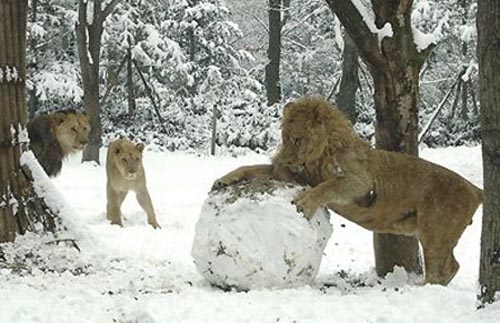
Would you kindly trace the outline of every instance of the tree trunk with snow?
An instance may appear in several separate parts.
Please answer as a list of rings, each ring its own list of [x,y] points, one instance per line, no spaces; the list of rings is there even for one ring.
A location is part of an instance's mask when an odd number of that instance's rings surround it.
[[[478,40],[479,77],[481,112],[481,128],[485,200],[483,206],[483,213],[481,241],[480,271],[479,280],[481,288],[479,297],[483,304],[494,301],[495,292],[500,292],[500,73],[500,36],[498,32],[500,28],[500,2],[496,0],[478,0],[477,20]]]
[[[28,91],[28,116],[30,120],[35,117],[39,102],[37,94],[36,84],[33,82],[31,87]],[[29,46],[28,50],[30,53],[29,57],[31,57],[29,64],[35,73],[37,72],[37,65],[38,61],[37,52],[37,45],[36,36],[32,35],[31,34],[31,38],[29,42]],[[37,20],[38,6],[38,0],[31,0],[31,7],[32,11],[31,16],[31,23],[35,24]]]
[[[268,4],[269,22],[269,32],[268,57],[269,61],[265,70],[265,81],[267,96],[267,102],[268,106],[273,105],[281,100],[280,73],[281,45],[281,0],[269,0]]]
[[[359,79],[358,75],[359,63],[359,57],[357,51],[356,46],[350,37],[348,33],[345,33],[343,38],[344,40],[343,59],[342,70],[342,76],[339,88],[339,91],[336,97],[336,103],[338,107],[354,126],[358,113],[356,109],[356,93],[359,87]]]
[[[418,109],[417,105],[419,98],[419,72],[431,49],[431,46],[418,50],[415,44],[411,23],[412,0],[392,0],[388,1],[372,0],[371,2],[375,16],[375,26],[370,28],[351,0],[326,0],[330,8],[338,17],[358,48],[360,55],[368,66],[374,81],[375,89],[374,99],[375,103],[377,125],[376,130],[376,146],[381,149],[418,155]],[[418,243],[417,238],[387,234],[374,234],[374,243],[377,273],[382,276],[391,271],[395,265],[403,266],[407,271],[416,272],[422,272],[420,261]],[[384,33],[386,23],[390,23],[392,30],[392,36],[379,39]],[[378,29],[379,33],[374,33],[373,27]]]
[[[38,196],[34,188],[31,172],[27,166],[21,164],[20,160],[21,154],[27,147],[26,123],[27,119],[26,92],[26,42],[27,0],[0,0],[0,242],[13,241],[17,235],[34,229],[35,224],[41,223],[46,231],[54,231],[56,225],[54,213],[47,206],[42,198]]]
[[[77,43],[84,94],[83,98],[85,110],[90,119],[90,123],[91,129],[89,137],[89,143],[83,152],[82,161],[95,161],[99,163],[99,149],[102,144],[102,126],[100,118],[99,85],[99,73],[101,40],[104,21],[114,8],[121,0],[112,0],[102,9],[102,0],[78,0],[78,20],[76,24],[76,29]]]

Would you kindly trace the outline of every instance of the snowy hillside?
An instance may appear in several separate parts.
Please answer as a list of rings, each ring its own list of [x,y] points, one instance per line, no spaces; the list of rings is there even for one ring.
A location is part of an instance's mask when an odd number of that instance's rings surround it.
[[[212,287],[197,273],[190,254],[196,221],[213,180],[239,165],[265,162],[269,159],[261,154],[236,158],[200,156],[176,153],[146,151],[144,160],[150,192],[162,230],[155,230],[146,224],[146,217],[132,195],[128,196],[122,208],[125,217],[123,228],[109,225],[105,218],[105,167],[88,164],[79,164],[78,155],[67,161],[61,174],[54,183],[73,210],[68,214],[79,227],[78,232],[70,232],[63,238],[77,238],[80,252],[68,242],[52,243],[54,238],[44,237],[46,243],[40,248],[32,234],[21,237],[16,244],[9,246],[3,255],[12,266],[0,270],[0,322],[262,322],[454,322],[500,322],[500,302],[480,311],[476,310],[476,295],[479,261],[480,209],[476,214],[472,225],[467,229],[456,250],[456,257],[461,265],[460,271],[448,287],[415,285],[414,279],[400,270],[383,280],[378,280],[373,271],[372,234],[338,216],[332,216],[333,234],[326,248],[319,274],[313,286],[282,290],[259,290],[247,292],[225,292]],[[455,170],[476,184],[482,187],[481,151],[479,147],[423,150],[421,156]],[[16,258],[29,264],[24,268],[21,261],[16,265]]]

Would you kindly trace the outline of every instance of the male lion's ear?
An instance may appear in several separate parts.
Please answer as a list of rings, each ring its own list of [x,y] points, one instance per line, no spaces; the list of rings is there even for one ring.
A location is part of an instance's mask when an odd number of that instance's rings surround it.
[[[137,150],[141,152],[143,151],[145,146],[144,145],[143,143],[137,143],[135,146]]]
[[[118,143],[114,149],[114,154],[116,155],[120,154],[121,151],[119,143]]]
[[[64,121],[65,119],[63,115],[56,115],[55,120],[56,125],[61,125]]]

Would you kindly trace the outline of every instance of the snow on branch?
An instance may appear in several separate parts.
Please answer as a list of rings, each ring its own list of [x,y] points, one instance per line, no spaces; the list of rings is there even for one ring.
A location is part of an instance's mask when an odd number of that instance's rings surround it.
[[[386,24],[382,29],[378,29],[374,22],[373,16],[369,15],[367,10],[359,0],[326,0],[327,3],[331,10],[338,18],[356,45],[363,59],[370,64],[377,66],[383,65],[383,59],[380,48],[380,41],[385,37],[392,35],[392,29],[390,24]]]
[[[434,30],[430,33],[425,33],[419,30],[416,26],[412,26],[414,44],[415,44],[418,51],[421,52],[428,49],[431,46],[437,45],[437,44],[443,37],[443,27],[449,19],[448,15],[446,15],[441,19],[439,20],[438,24]]]
[[[477,62],[471,61],[467,67],[466,71],[465,72],[461,77],[464,82],[468,82],[470,79],[471,75],[474,70],[478,71],[479,69]]]
[[[351,0],[353,4],[357,9],[366,25],[373,34],[377,35],[379,47],[382,40],[386,37],[393,37],[393,30],[391,24],[387,21],[380,30],[376,25],[374,19],[374,15],[372,11],[371,15],[368,11],[368,7],[367,9],[360,0]]]

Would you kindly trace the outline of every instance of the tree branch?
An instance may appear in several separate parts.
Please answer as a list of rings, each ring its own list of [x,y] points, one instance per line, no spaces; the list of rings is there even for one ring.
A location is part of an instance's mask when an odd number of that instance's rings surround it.
[[[102,22],[110,15],[113,10],[118,4],[121,0],[111,0],[109,4],[106,6],[102,12],[101,18]]]
[[[372,32],[369,28],[358,10],[354,5],[351,0],[325,0],[333,13],[337,15],[343,26],[354,42],[365,62],[374,67],[385,65],[385,61],[381,53],[377,35]]]
[[[266,32],[267,33],[269,32],[269,28],[266,23],[262,21],[259,17],[252,13],[246,10],[240,9],[239,10],[239,11],[253,18]]]

